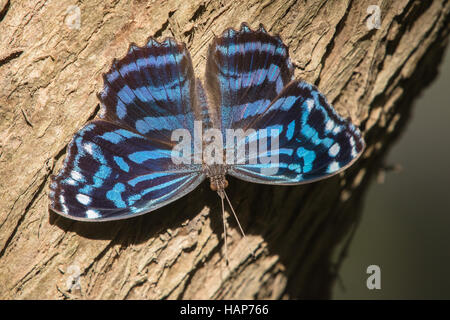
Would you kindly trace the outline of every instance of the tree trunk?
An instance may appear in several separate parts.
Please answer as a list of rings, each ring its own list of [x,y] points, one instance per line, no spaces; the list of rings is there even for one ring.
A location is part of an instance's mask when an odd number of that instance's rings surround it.
[[[329,298],[343,257],[360,218],[363,196],[395,139],[403,130],[410,114],[412,101],[435,76],[448,39],[450,20],[450,3],[446,1],[328,1],[322,0],[300,1],[215,0],[172,1],[83,1],[72,7],[74,1],[20,1],[0,0],[0,298],[5,299],[124,299]],[[232,215],[228,218],[228,251],[231,265],[226,266],[223,251],[223,228],[219,199],[206,182],[187,196],[154,212],[133,219],[103,223],[75,222],[48,211],[48,178],[60,169],[71,136],[99,111],[99,103],[95,94],[102,89],[102,74],[108,70],[114,57],[123,57],[131,41],[142,46],[148,36],[170,36],[187,43],[198,76],[204,72],[206,49],[214,34],[219,34],[229,26],[238,27],[244,20],[254,28],[262,22],[270,33],[278,33],[289,47],[297,76],[317,85],[341,115],[352,118],[364,133],[367,147],[361,159],[343,174],[320,182],[295,187],[258,185],[230,179],[229,195],[248,238],[244,242]],[[376,9],[368,9],[374,2],[379,4],[381,23],[377,29]]]

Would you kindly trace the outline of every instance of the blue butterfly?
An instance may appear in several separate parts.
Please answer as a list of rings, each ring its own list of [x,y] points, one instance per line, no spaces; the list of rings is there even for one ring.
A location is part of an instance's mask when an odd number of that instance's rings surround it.
[[[127,53],[121,60],[114,60],[111,68],[104,76],[104,88],[98,96],[102,107],[99,118],[88,123],[75,134],[69,145],[62,168],[50,184],[50,209],[71,219],[86,221],[101,221],[129,218],[155,210],[187,194],[199,185],[205,178],[209,178],[213,190],[217,191],[221,199],[229,200],[224,191],[228,184],[225,177],[226,173],[248,182],[283,185],[294,185],[312,182],[335,175],[350,166],[362,154],[364,143],[360,131],[348,121],[340,117],[317,88],[303,81],[294,79],[288,50],[279,37],[268,34],[262,25],[256,30],[252,30],[244,22],[240,30],[228,29],[219,37],[215,37],[208,51],[204,84],[195,76],[189,52],[184,44],[167,37],[162,43],[150,38],[144,48],[131,44]],[[207,164],[197,152],[189,157],[201,160],[175,164],[171,155],[177,142],[172,139],[173,131],[181,128],[196,136],[195,122],[201,122],[202,130],[215,129],[225,136],[228,129],[277,129],[278,149],[267,152],[278,156],[275,174],[266,174],[267,163],[259,163],[246,154],[243,162],[232,164]],[[250,140],[262,138],[257,134],[244,140],[245,147],[249,148]]]

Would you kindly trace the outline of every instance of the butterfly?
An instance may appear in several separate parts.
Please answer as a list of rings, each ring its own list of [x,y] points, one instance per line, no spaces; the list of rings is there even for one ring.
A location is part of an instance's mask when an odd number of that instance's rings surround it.
[[[209,177],[211,189],[218,193],[223,202],[224,198],[231,204],[225,192],[227,174],[249,182],[279,185],[294,185],[312,182],[335,175],[350,166],[361,154],[364,148],[364,141],[359,130],[349,121],[340,117],[315,86],[294,78],[294,69],[289,57],[288,48],[279,37],[270,35],[262,25],[255,31],[243,22],[240,30],[226,29],[221,36],[215,36],[208,50],[204,80],[195,76],[190,55],[185,44],[176,42],[172,37],[159,42],[151,37],[143,48],[131,43],[126,55],[119,60],[114,60],[110,69],[103,77],[104,86],[98,97],[101,103],[101,111],[98,118],[89,122],[75,134],[67,149],[67,154],[59,173],[51,179],[49,197],[51,210],[71,219],[86,221],[102,221],[128,218],[147,213],[174,201],[187,194]],[[174,141],[173,132],[180,129],[194,136],[210,130],[225,137],[229,130],[252,131],[238,142],[246,151],[253,142],[265,139],[277,143],[277,148],[261,152],[266,155],[277,156],[277,161],[271,163],[259,161],[248,151],[238,162],[207,163],[200,150],[208,144],[207,139],[187,144],[195,151],[185,157],[188,161],[174,164],[173,151],[179,141]],[[259,133],[269,129],[275,135]],[[221,150],[215,150],[215,156],[221,157]],[[268,174],[268,166],[277,169]],[[226,146],[222,150],[224,155],[228,151]]]

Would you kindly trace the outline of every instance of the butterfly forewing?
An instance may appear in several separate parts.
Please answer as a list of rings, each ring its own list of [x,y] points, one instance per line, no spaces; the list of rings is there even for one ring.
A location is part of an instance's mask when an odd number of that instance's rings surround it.
[[[103,220],[123,218],[153,210],[186,194],[198,185],[204,178],[203,174],[194,166],[190,167],[182,165],[174,166],[171,160],[171,146],[154,141],[113,124],[102,120],[97,120],[88,124],[76,134],[69,145],[66,158],[62,169],[52,180],[50,187],[51,208],[59,213],[79,219],[92,219]]]
[[[364,142],[358,129],[338,115],[319,91],[313,86],[302,81],[292,81],[274,101],[265,113],[259,116],[254,123],[254,128],[267,128],[267,135],[270,136],[269,130],[273,130],[271,135],[278,138],[278,149],[270,150],[271,139],[267,140],[268,155],[273,157],[273,163],[261,163],[261,153],[247,157],[244,164],[231,166],[230,174],[252,182],[283,184],[296,184],[310,182],[325,178],[341,171],[346,168],[358,158],[364,147]],[[278,169],[265,175],[262,169],[269,166]],[[257,134],[249,137],[257,140],[261,134]]]

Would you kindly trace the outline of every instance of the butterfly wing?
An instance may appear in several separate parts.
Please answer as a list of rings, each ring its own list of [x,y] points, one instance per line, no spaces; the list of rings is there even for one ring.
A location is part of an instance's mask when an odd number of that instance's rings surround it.
[[[104,76],[104,88],[98,96],[104,107],[99,117],[114,123],[119,123],[123,126],[144,135],[170,142],[172,131],[177,128],[185,128],[192,132],[195,118],[201,120],[201,116],[198,112],[194,73],[190,56],[184,44],[178,44],[171,37],[160,43],[151,38],[146,45],[142,48],[132,44],[126,56],[119,60],[114,60],[111,69]]]
[[[191,191],[205,178],[200,165],[174,164],[171,157],[171,152],[174,144],[171,140],[171,132],[176,129],[185,128],[192,132],[194,119],[200,118],[196,105],[195,82],[190,56],[184,45],[175,43],[171,38],[159,43],[151,39],[143,49],[132,45],[124,58],[114,62],[112,68],[104,77],[104,89],[99,95],[102,105],[101,119],[90,122],[76,134],[68,147],[67,155],[62,168],[57,175],[53,177],[50,186],[50,208],[56,212],[74,219],[92,221],[121,219],[149,212],[177,199]]]
[[[226,138],[226,129],[242,129],[248,138],[240,141],[246,151],[243,157],[239,155],[229,167],[229,173],[241,179],[253,182],[275,184],[296,184],[310,182],[333,175],[349,166],[362,152],[364,145],[360,132],[349,122],[341,118],[316,88],[302,81],[292,81],[293,69],[288,54],[288,49],[282,42],[280,38],[269,35],[262,26],[257,31],[253,31],[244,23],[239,32],[228,28],[221,37],[215,38],[209,50],[206,73],[207,87],[212,97],[213,108],[220,110],[221,119],[215,120]],[[276,149],[257,153],[249,151],[251,142],[260,143],[265,137],[267,146],[277,139],[278,138]],[[261,161],[262,157],[274,159],[275,154],[279,160],[273,162]],[[269,136],[273,129],[274,137]]]
[[[205,77],[207,90],[210,94],[213,113],[218,115],[215,121],[215,128],[221,128],[225,137],[225,129],[235,129],[248,127],[255,117],[264,112],[271,102],[291,80],[293,75],[293,68],[288,56],[288,48],[284,45],[279,37],[274,37],[268,34],[262,25],[257,31],[252,31],[246,24],[242,24],[240,32],[228,28],[220,37],[216,37],[209,48]]]
[[[279,184],[298,184],[311,182],[326,178],[344,170],[354,162],[361,154],[364,148],[364,142],[359,130],[348,121],[339,116],[321,93],[313,86],[302,81],[292,81],[273,102],[265,112],[255,119],[254,128],[263,128],[268,131],[258,131],[254,134],[249,135],[245,148],[253,140],[261,140],[261,132],[269,138],[264,142],[268,151],[264,154],[260,152],[256,154],[246,154],[246,160],[237,159],[242,163],[230,166],[230,174],[244,180],[260,183]],[[279,142],[275,148],[270,147],[275,138]],[[267,160],[262,161],[263,157],[267,157]]]

